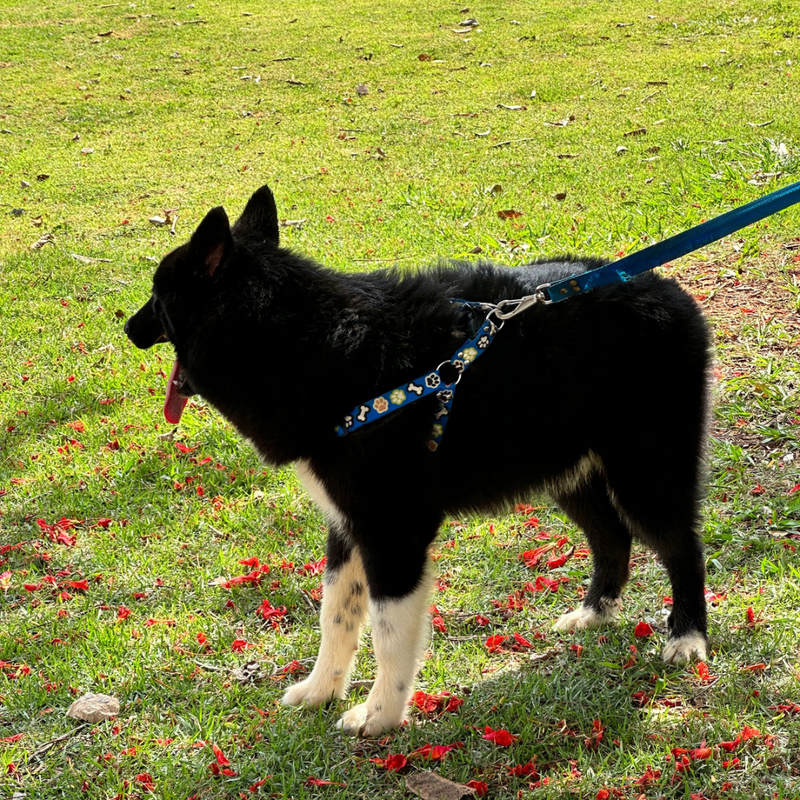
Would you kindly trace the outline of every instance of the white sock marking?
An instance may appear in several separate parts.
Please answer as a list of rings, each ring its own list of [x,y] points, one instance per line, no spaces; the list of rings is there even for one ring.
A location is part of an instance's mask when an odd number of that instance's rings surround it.
[[[690,661],[695,657],[699,661],[705,661],[707,657],[707,644],[706,637],[702,634],[698,632],[693,632],[683,636],[670,639],[662,653],[662,658],[666,663],[677,664]]]
[[[600,601],[600,612],[589,606],[583,605],[574,611],[563,614],[554,624],[554,629],[565,631],[586,629],[600,627],[615,621],[619,614],[622,604],[619,598],[602,597]]]
[[[345,696],[349,685],[349,679],[359,642],[361,630],[367,611],[367,588],[365,574],[360,556],[355,550],[346,564],[337,571],[326,572],[320,617],[321,625],[321,639],[320,650],[313,670],[308,678],[290,687],[284,694],[282,702],[287,705],[297,705],[301,703],[311,706],[318,706]]]
[[[400,600],[370,601],[369,605],[375,654],[378,664],[376,681],[366,701],[348,710],[337,724],[347,734],[373,737],[403,724],[428,631],[427,616],[433,573],[431,565],[427,564],[420,583],[415,591]]]

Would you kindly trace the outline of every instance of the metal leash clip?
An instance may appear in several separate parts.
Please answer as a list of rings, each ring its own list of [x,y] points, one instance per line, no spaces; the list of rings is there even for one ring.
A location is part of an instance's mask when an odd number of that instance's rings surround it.
[[[521,298],[501,300],[491,312],[498,320],[504,321],[511,318],[533,306],[539,303],[550,304],[543,290],[550,284],[543,284],[538,286],[534,294],[528,295]],[[502,311],[506,307],[511,307],[510,311]]]

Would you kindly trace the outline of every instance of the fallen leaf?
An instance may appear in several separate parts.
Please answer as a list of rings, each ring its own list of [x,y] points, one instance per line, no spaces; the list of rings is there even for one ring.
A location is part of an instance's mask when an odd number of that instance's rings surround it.
[[[507,210],[497,210],[497,216],[501,219],[512,219],[516,218],[521,217],[523,212],[515,210],[509,209]]]
[[[559,192],[554,195],[554,199],[559,200],[557,201],[562,201],[567,197],[566,192]]]
[[[570,116],[561,120],[551,122],[547,121],[543,124],[556,127],[565,127],[571,122],[575,120],[575,115],[570,115]]]
[[[642,127],[628,131],[623,134],[624,137],[638,136],[643,135],[647,133],[647,129]]]
[[[463,800],[463,798],[471,798],[475,796],[475,791],[470,787],[447,780],[434,772],[427,771],[411,775],[406,780],[406,786],[409,791],[425,800]]]
[[[31,250],[37,250],[43,248],[47,243],[51,243],[55,240],[51,233],[47,232],[40,239],[33,243],[30,247]]]
[[[75,253],[69,253],[70,257],[74,258],[74,259],[83,263],[109,262],[110,263],[112,259],[102,258],[96,258],[90,257]]]
[[[356,93],[360,96],[365,96],[369,94],[369,90],[366,84],[358,84],[356,87]]]
[[[426,53],[422,53],[417,57],[419,61],[423,61],[424,62],[432,60],[430,55]]]

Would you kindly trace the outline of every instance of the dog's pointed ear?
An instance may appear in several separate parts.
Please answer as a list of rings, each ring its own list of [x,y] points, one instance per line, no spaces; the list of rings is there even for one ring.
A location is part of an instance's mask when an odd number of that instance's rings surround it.
[[[211,277],[232,248],[233,242],[229,220],[223,207],[219,206],[209,211],[193,234],[190,241],[190,248],[198,267],[198,273]]]
[[[277,209],[273,194],[268,186],[264,185],[251,196],[242,214],[233,227],[234,233],[258,235],[278,246],[279,242],[279,229]]]

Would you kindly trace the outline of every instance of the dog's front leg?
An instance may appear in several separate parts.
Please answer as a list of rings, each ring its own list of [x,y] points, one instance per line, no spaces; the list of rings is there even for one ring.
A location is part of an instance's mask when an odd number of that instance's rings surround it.
[[[428,609],[433,571],[428,561],[415,588],[402,597],[378,597],[371,591],[369,606],[375,655],[377,662],[377,677],[366,701],[351,708],[340,719],[338,725],[346,734],[374,737],[386,731],[400,726],[404,722],[424,646],[428,635]]]
[[[319,706],[346,695],[349,684],[349,679],[359,642],[361,630],[367,611],[367,584],[362,561],[358,553],[347,545],[332,528],[328,542],[328,560],[324,578],[323,598],[320,616],[321,626],[321,641],[319,653],[315,666],[308,678],[290,687],[283,696],[282,702],[287,705],[298,705]]]

